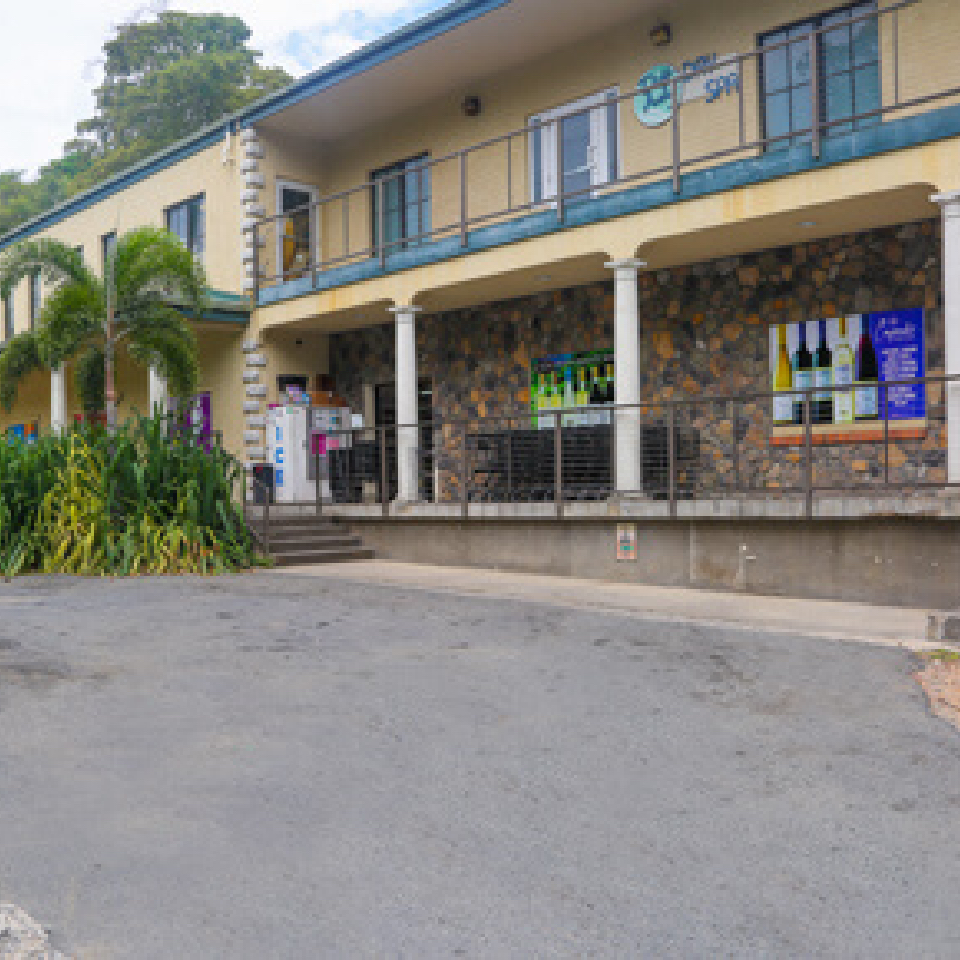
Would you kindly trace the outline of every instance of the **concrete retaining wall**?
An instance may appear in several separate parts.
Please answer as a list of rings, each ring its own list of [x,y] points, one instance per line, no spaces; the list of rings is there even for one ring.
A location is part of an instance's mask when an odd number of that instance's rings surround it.
[[[948,609],[960,607],[960,519],[924,517],[884,517],[849,519],[758,519],[728,518],[685,520],[638,519],[638,560],[616,561],[616,520],[503,520],[495,521],[350,519],[350,524],[381,558],[600,579],[613,581],[737,590],[750,593],[858,601]]]

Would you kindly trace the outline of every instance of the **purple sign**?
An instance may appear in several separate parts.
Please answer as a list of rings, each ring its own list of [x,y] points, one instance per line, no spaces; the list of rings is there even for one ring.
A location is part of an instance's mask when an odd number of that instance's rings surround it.
[[[879,369],[880,383],[886,383],[925,377],[924,312],[922,308],[904,310],[873,313],[869,315],[869,327]],[[926,393],[924,384],[892,386],[881,393],[886,393],[887,415],[888,420],[923,419],[926,415]],[[880,413],[882,418],[884,396],[880,396]]]

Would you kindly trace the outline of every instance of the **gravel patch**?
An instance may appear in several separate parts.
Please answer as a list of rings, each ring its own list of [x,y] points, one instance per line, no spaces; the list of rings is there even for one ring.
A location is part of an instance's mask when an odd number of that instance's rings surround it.
[[[916,672],[915,676],[927,696],[931,711],[937,716],[960,728],[960,655],[946,653],[925,657],[923,666]]]
[[[22,909],[12,903],[0,903],[0,959],[5,960],[70,960],[66,955],[52,948],[46,931]]]

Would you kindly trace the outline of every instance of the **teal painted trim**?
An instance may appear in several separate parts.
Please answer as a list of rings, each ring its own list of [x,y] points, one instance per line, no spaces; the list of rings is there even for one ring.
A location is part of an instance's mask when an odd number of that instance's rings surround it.
[[[251,125],[288,107],[405,53],[440,35],[481,17],[491,11],[510,4],[513,0],[456,0],[446,6],[383,37],[241,110],[232,114],[78,195],[65,201],[0,237],[0,253],[9,246],[78,213],[144,179],[200,152],[241,127]]]
[[[238,117],[243,125],[250,125],[399,56],[441,35],[479,18],[492,11],[510,4],[513,0],[457,0],[383,37],[313,73],[282,90],[249,107]]]
[[[621,190],[612,194],[567,205],[564,223],[559,223],[555,211],[541,212],[471,231],[466,248],[462,247],[458,236],[435,241],[389,256],[385,270],[377,258],[320,273],[315,289],[309,277],[261,290],[257,305],[262,306],[396,272],[440,262],[471,253],[550,234],[566,228],[585,225],[803,173],[960,135],[960,106],[949,106],[924,114],[887,122],[875,127],[823,140],[820,161],[814,159],[809,145],[722,164],[712,168],[683,175],[680,194],[674,194],[672,179]]]

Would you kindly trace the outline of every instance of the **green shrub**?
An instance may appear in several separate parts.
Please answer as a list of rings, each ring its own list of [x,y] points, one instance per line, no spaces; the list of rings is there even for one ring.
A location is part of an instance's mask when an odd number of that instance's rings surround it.
[[[43,435],[34,446],[19,442],[0,445],[0,572],[6,577],[29,571],[82,574],[209,573],[246,567],[257,561],[255,546],[232,494],[242,482],[242,470],[235,459],[219,448],[208,451],[168,436],[163,420],[143,418],[129,422],[111,435],[99,427],[79,427],[61,436]]]

